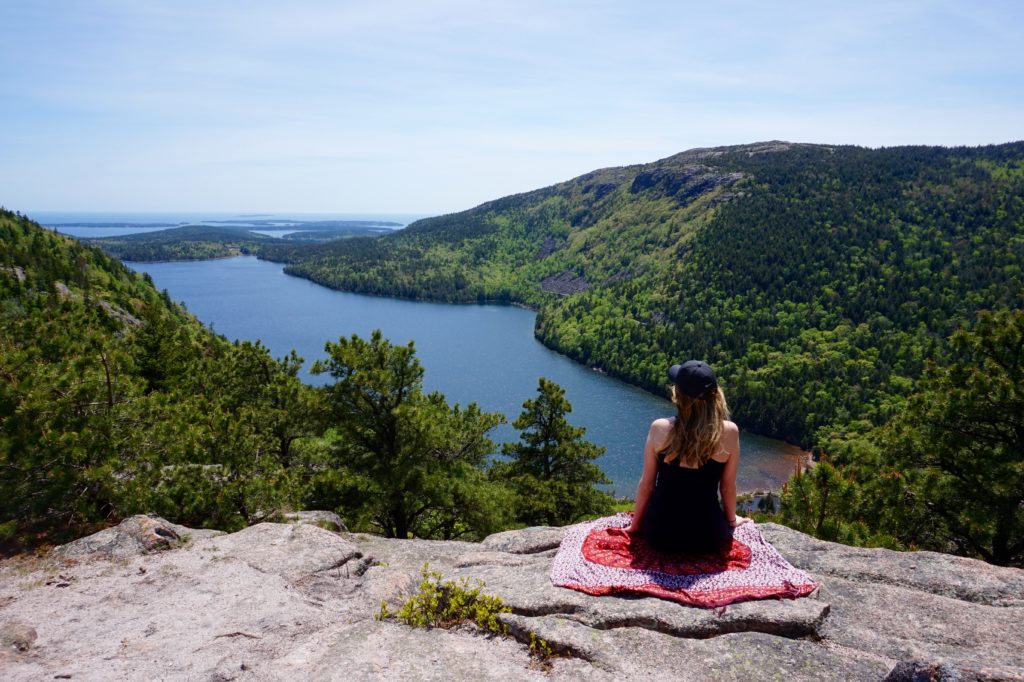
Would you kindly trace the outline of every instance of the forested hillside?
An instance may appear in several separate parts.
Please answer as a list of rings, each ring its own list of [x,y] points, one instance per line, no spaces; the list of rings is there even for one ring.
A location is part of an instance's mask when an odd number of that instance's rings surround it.
[[[299,477],[288,468],[296,440],[313,432],[309,390],[296,378],[297,359],[274,360],[260,344],[232,344],[212,333],[143,277],[96,249],[45,229],[19,215],[0,211],[0,433],[0,539],[76,529],[143,510],[214,527],[235,528],[300,503]]]
[[[1024,282],[1024,142],[977,148],[905,147],[877,149],[775,143],[693,150],[648,165],[600,170],[548,188],[487,203],[466,212],[420,221],[399,233],[282,252],[272,246],[259,251],[262,257],[289,261],[287,271],[330,286],[369,293],[441,300],[522,302],[538,307],[537,335],[544,343],[574,358],[657,392],[663,390],[665,367],[682,358],[703,357],[718,369],[737,417],[746,428],[813,446],[818,430],[858,422],[883,423],[911,392],[927,358],[944,356],[948,335],[984,308],[1021,305]]]

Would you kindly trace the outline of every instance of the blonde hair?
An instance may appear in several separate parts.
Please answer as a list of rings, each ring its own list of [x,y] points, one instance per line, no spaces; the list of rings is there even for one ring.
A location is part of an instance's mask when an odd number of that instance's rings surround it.
[[[719,451],[725,420],[729,419],[729,412],[724,393],[717,387],[708,390],[696,399],[678,391],[674,385],[671,388],[671,399],[678,409],[670,440],[662,452],[664,463],[671,463],[677,460],[680,466],[698,467],[702,466]]]

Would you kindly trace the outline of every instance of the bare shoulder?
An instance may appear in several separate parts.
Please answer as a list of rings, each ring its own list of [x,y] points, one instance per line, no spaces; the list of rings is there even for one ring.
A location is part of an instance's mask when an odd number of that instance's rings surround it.
[[[674,417],[661,417],[650,423],[650,431],[668,431],[672,430],[672,423],[677,419]]]
[[[671,440],[674,418],[660,418],[652,421],[647,437],[645,447],[645,458],[649,460],[658,452],[664,449]]]
[[[724,462],[731,460],[736,461],[734,454],[738,456],[739,448],[739,427],[733,422],[726,420],[723,423],[723,431],[721,437],[720,443],[722,450],[715,458],[719,461]]]
[[[652,421],[650,428],[650,435],[655,436],[664,436],[672,432],[673,418],[660,418]]]

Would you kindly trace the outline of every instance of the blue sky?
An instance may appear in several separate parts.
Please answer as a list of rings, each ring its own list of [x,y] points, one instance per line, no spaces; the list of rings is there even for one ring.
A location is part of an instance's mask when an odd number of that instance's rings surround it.
[[[551,184],[600,167],[652,161],[686,149],[771,139],[876,146],[911,144],[977,145],[1024,139],[1024,3],[972,1],[659,2],[449,1],[417,0],[249,2],[170,0],[51,1],[5,0],[0,6],[0,204],[19,210],[213,211],[439,213],[461,210],[494,198]]]

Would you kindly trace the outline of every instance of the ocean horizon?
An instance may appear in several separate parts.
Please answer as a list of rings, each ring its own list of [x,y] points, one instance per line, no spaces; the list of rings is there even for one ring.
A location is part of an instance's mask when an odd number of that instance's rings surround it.
[[[226,212],[222,211],[64,211],[34,210],[21,213],[47,227],[60,226],[87,226],[93,224],[130,224],[135,225],[168,224],[172,225],[232,222],[249,220],[258,221],[308,221],[334,220],[395,222],[405,226],[415,221],[433,215],[424,213],[397,213],[315,212],[268,212],[262,213],[251,211]]]

